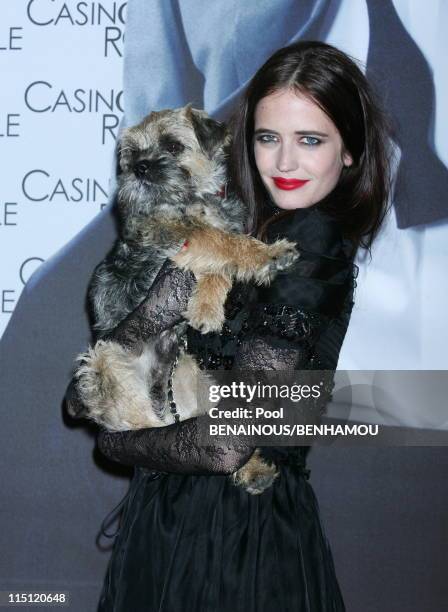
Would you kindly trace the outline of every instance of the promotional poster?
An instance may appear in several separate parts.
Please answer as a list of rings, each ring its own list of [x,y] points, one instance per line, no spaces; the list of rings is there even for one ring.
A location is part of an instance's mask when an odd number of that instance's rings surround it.
[[[0,202],[0,396],[1,400],[0,607],[65,607],[77,612],[266,612],[270,610],[320,612],[439,612],[448,603],[448,364],[445,314],[448,291],[448,130],[444,111],[448,106],[447,47],[448,3],[443,0],[85,0],[4,0],[0,5],[0,143],[2,175]]]

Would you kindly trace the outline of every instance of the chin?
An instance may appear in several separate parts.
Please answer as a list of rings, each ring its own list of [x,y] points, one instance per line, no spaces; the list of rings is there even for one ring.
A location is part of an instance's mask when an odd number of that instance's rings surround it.
[[[297,199],[289,198],[275,197],[271,196],[273,200],[277,207],[283,210],[291,210],[307,208],[313,206],[314,202],[310,202],[306,200],[301,201],[297,201]]]
[[[284,210],[291,210],[307,208],[313,206],[314,201],[310,201],[310,197],[304,197],[304,194],[297,193],[297,190],[291,191],[285,191],[277,189],[268,189],[272,200],[279,209]]]

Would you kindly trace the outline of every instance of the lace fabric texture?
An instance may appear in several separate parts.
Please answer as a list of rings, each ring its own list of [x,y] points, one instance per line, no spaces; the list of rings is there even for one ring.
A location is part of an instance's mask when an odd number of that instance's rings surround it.
[[[352,309],[355,271],[351,258],[344,251],[337,226],[321,212],[308,209],[297,213],[282,235],[273,235],[272,240],[285,234],[290,239],[303,238],[302,242],[309,248],[319,244],[322,256],[313,253],[313,267],[300,265],[296,271],[281,273],[266,291],[249,284],[235,283],[225,305],[226,321],[220,333],[202,334],[191,328],[187,330],[189,352],[195,355],[201,369],[276,370],[335,370]],[[198,444],[208,430],[209,417],[194,418],[162,428],[111,433],[101,428],[98,438],[98,445],[101,452],[114,461],[158,472],[194,474],[230,474],[245,465],[255,448],[237,439],[217,439],[215,443],[205,446]],[[140,354],[145,340],[182,321],[195,280],[193,274],[180,270],[167,259],[155,280],[147,298],[107,337]],[[280,448],[266,448],[266,458],[289,461],[305,454],[296,447]],[[278,303],[282,296],[287,296],[287,303]]]
[[[247,445],[230,440],[226,442],[221,441],[212,445],[203,446],[198,443],[201,426],[208,426],[208,422],[203,417],[196,417],[179,423],[156,429],[145,429],[141,430],[110,433],[102,429],[98,437],[98,445],[102,453],[111,459],[124,464],[142,467],[161,473],[178,473],[204,475],[211,474],[231,474],[240,468],[250,457],[254,449]]]
[[[167,259],[161,268],[152,285],[149,294],[137,308],[131,313],[113,330],[101,339],[116,341],[127,349],[136,353],[141,352],[143,345],[150,337],[154,336],[184,320],[182,313],[186,310],[189,297],[195,285],[194,275],[190,272],[185,272],[176,267],[174,263]]]
[[[159,472],[168,472],[195,474],[229,474],[234,472],[247,462],[253,452],[254,448],[240,441],[231,440],[227,441],[221,439],[212,445],[201,446],[198,441],[209,425],[208,417],[197,417],[179,423],[160,428],[118,432],[112,433],[101,427],[97,440],[100,451],[109,458],[122,464],[143,467]],[[188,299],[195,284],[194,274],[183,272],[167,259],[155,280],[148,297],[114,330],[106,338],[119,343],[129,350],[139,354],[144,344],[150,337],[163,331],[184,320],[182,314],[187,308]],[[234,333],[230,333],[229,338],[235,339]]]
[[[227,312],[234,318],[227,319],[223,333],[202,335],[189,329],[189,348],[196,355],[201,368],[213,369],[268,370],[289,370],[318,368],[320,364],[316,350],[316,343],[330,323],[328,317],[280,305],[263,305],[241,308],[241,288],[236,288],[229,297]],[[199,442],[209,427],[209,417],[197,417],[162,428],[110,433],[103,428],[98,435],[98,446],[102,453],[111,459],[120,463],[142,467],[152,471],[194,474],[231,474],[244,465],[255,449],[238,439],[218,440],[213,445],[201,446]],[[179,312],[185,309],[186,299],[192,288],[191,278],[170,264],[165,266],[157,284],[157,298],[153,292],[114,332],[113,339],[121,342],[130,350],[140,349],[142,344],[151,334],[160,332],[164,326],[174,324],[181,319],[175,313],[175,301],[178,300]],[[297,451],[293,446],[279,451],[279,459]],[[276,455],[274,447],[266,451],[266,458],[273,459]],[[156,319],[149,326],[148,319],[155,308]],[[169,301],[170,309],[165,307]]]

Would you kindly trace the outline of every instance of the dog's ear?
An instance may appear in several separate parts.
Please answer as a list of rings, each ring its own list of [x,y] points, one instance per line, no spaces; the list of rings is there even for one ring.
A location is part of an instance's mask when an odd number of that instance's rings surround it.
[[[227,133],[227,129],[225,125],[209,117],[205,112],[194,109],[189,105],[187,105],[186,116],[191,122],[197,139],[203,151],[211,158],[213,157],[219,147],[223,146]]]
[[[130,132],[130,128],[126,128],[122,130],[117,139],[116,145],[117,169],[117,175],[122,173],[123,171],[127,170],[132,158],[131,150],[129,144],[128,139],[128,135]]]

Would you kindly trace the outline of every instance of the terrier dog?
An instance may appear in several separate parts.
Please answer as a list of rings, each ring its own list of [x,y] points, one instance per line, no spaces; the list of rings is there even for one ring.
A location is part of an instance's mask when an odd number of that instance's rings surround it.
[[[268,284],[277,272],[290,266],[299,256],[294,244],[283,239],[268,245],[242,233],[247,212],[241,200],[225,192],[229,135],[224,125],[212,119],[204,112],[188,106],[178,109],[153,112],[138,125],[125,130],[120,141],[118,208],[120,220],[120,237],[111,253],[95,270],[89,293],[94,315],[94,327],[100,338],[92,349],[78,357],[80,365],[75,373],[76,388],[87,414],[81,414],[72,407],[71,416],[86,416],[113,431],[168,425],[168,416],[166,391],[168,374],[172,372],[172,388],[182,420],[205,413],[197,401],[197,380],[203,376],[211,382],[210,375],[201,371],[193,357],[181,349],[181,342],[187,323],[204,333],[220,330],[224,320],[224,303],[234,280]],[[193,273],[197,282],[184,315],[187,321],[149,340],[140,354],[134,354],[112,340],[101,339],[131,312],[145,297],[165,259],[170,258],[176,265]],[[256,452],[248,463],[236,473],[234,481],[254,493],[260,492],[277,476],[275,467],[267,465]],[[178,362],[173,372],[174,360]]]

